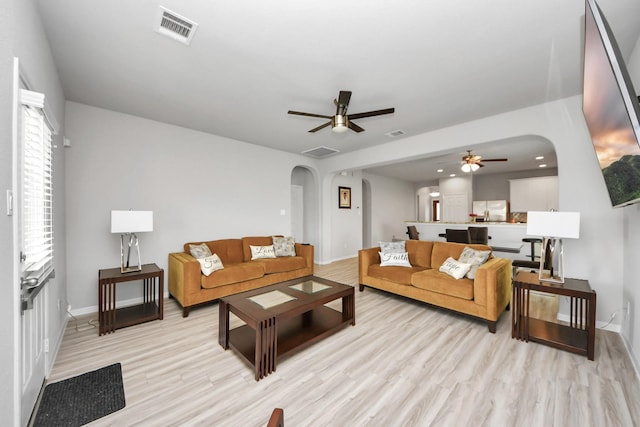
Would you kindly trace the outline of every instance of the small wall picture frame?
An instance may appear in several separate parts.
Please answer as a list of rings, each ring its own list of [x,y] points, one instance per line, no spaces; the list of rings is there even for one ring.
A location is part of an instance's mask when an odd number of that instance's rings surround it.
[[[349,187],[344,187],[340,186],[339,189],[339,200],[338,207],[341,209],[351,209],[351,188]]]

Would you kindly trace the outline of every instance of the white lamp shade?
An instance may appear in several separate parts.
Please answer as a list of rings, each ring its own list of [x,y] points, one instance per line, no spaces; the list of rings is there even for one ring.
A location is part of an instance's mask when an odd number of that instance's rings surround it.
[[[125,233],[148,232],[153,231],[153,211],[113,210],[115,211],[111,211],[111,233]]]
[[[580,216],[579,212],[532,211],[527,213],[527,235],[558,238],[579,238]]]

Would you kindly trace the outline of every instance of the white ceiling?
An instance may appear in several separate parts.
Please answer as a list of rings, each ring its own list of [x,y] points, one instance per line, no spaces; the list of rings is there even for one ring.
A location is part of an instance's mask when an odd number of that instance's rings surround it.
[[[37,0],[66,99],[294,153],[325,145],[343,153],[391,141],[385,133],[400,129],[408,136],[581,93],[582,41],[584,6],[583,0],[502,0],[480,1],[444,0],[418,1],[325,0],[318,2],[283,0],[204,1],[198,0]],[[323,123],[323,119],[287,115],[289,109],[329,115],[336,113],[332,101],[341,89],[353,91],[349,114],[395,106],[395,114],[355,120],[366,132],[335,134],[328,127],[312,135],[306,131]],[[611,25],[626,59],[640,36],[640,0],[600,0],[600,4]],[[200,24],[189,47],[153,31],[159,4]],[[476,152],[484,157],[509,157],[509,166],[517,162],[512,147],[529,145],[522,141],[518,144],[502,144],[498,155],[485,146]],[[464,153],[455,152],[452,158],[459,159]],[[497,162],[482,169],[498,168]]]

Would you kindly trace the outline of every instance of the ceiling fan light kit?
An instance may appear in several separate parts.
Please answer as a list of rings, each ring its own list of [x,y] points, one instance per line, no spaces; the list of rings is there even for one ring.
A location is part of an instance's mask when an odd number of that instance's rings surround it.
[[[473,172],[477,171],[480,167],[478,164],[474,163],[465,163],[461,166],[461,170],[466,173]]]
[[[342,133],[346,132],[349,128],[349,124],[348,119],[346,116],[340,115],[335,115],[335,116],[331,118],[332,127],[332,131],[336,133]]]
[[[508,160],[507,158],[483,159],[482,156],[474,155],[471,152],[471,150],[467,150],[467,155],[463,156],[461,170],[466,173],[473,172],[477,171],[479,168],[484,166],[481,162],[503,162]]]
[[[334,99],[334,103],[336,106],[336,114],[332,116],[323,115],[314,113],[309,113],[289,110],[288,114],[329,119],[331,120],[307,132],[313,133],[326,127],[331,125],[332,131],[338,133],[342,133],[350,129],[358,133],[362,132],[365,130],[350,120],[394,113],[395,109],[390,108],[348,115],[347,110],[351,95],[351,91],[340,91],[338,98]]]

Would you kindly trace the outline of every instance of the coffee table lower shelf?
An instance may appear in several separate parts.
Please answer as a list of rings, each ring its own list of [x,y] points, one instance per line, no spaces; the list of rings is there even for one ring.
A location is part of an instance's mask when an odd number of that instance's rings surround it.
[[[279,358],[303,349],[353,323],[352,319],[344,318],[342,313],[325,306],[321,306],[303,314],[292,318],[277,321],[277,338],[276,353]],[[255,366],[256,331],[247,325],[244,325],[229,331],[229,345],[240,354],[251,366]]]

